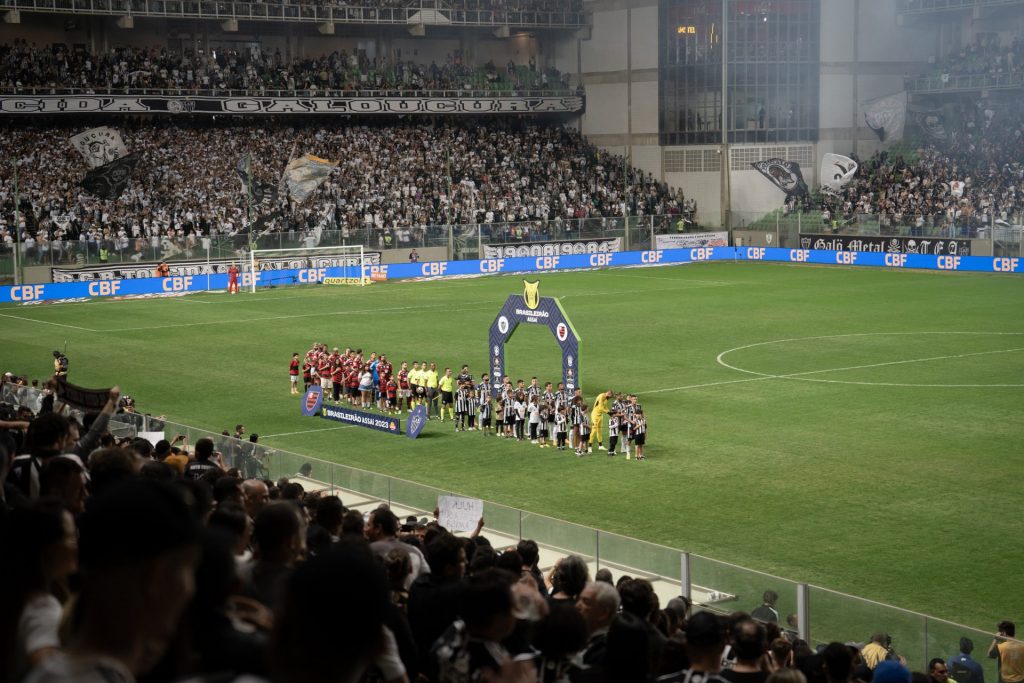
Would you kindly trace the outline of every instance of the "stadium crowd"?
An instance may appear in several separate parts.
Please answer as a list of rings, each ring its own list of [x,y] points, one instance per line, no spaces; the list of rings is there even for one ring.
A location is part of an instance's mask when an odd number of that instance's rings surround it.
[[[510,13],[528,12],[547,13],[582,12],[583,0],[305,0],[252,0],[253,4],[271,5],[284,8],[286,16],[299,16],[305,8],[320,7],[385,9],[418,8],[432,8],[453,10],[458,18],[458,12],[479,11],[489,13],[487,18],[494,21],[508,20]],[[107,6],[141,12],[150,7],[163,12],[164,3],[169,6],[190,8],[197,4],[194,0],[149,0],[148,6],[145,0],[94,0],[99,7]],[[224,4],[226,15],[229,6]],[[85,0],[73,0],[78,4]]]
[[[296,476],[274,481],[245,475],[230,464],[210,439],[199,439],[192,449],[131,438],[115,439],[107,429],[120,400],[115,386],[98,413],[88,414],[80,425],[52,403],[37,415],[5,405],[0,426],[0,581],[0,682],[106,681],[115,683],[232,680],[319,683],[366,681],[612,683],[944,683],[983,683],[983,672],[967,637],[948,659],[934,658],[913,676],[884,633],[874,634],[867,643],[831,643],[813,648],[795,632],[795,614],[782,619],[772,590],[750,611],[720,616],[704,611],[692,613],[689,599],[674,597],[663,607],[650,581],[601,569],[592,578],[585,558],[568,554],[543,571],[539,544],[530,540],[498,548],[487,539],[483,518],[468,537],[457,536],[425,517],[400,519],[386,504],[364,511],[347,509],[340,498],[322,490],[306,466]],[[1014,640],[1015,624],[1005,621],[987,653],[1000,659],[1000,683],[1018,683],[1024,676],[1024,644]]]
[[[390,61],[384,57],[370,59],[361,53],[342,50],[312,58],[285,59],[278,48],[272,53],[248,54],[234,50],[178,54],[165,48],[119,48],[103,54],[92,54],[81,48],[70,48],[62,44],[40,47],[17,38],[12,45],[0,45],[0,88],[13,92],[29,89],[51,89],[58,92],[76,88],[85,92],[140,89],[163,90],[182,95],[231,90],[257,95],[272,91],[286,91],[311,96],[341,91],[400,91],[408,95],[424,91],[493,89],[543,91],[569,88],[570,76],[551,69],[538,71],[535,60],[531,58],[528,65],[519,66],[511,61],[499,67],[492,62],[476,67],[465,64],[459,51],[449,53],[443,64],[420,64],[410,61]]]
[[[939,62],[937,73],[955,76],[962,75],[988,75],[992,76],[1015,73],[1024,70],[1024,35],[1017,35],[1005,45],[999,33],[978,35],[975,41],[960,50],[952,52],[944,59]]]
[[[926,143],[911,154],[895,154],[884,150],[863,162],[852,182],[845,187],[838,198],[824,197],[824,208],[837,219],[851,221],[856,214],[878,215],[882,225],[909,225],[921,231],[949,227],[958,236],[976,236],[979,229],[990,228],[994,220],[1018,225],[1024,222],[1024,112],[1020,98],[995,106],[984,100],[956,105],[951,115],[945,113],[921,114],[922,119],[932,116],[933,120],[919,127],[931,135]],[[955,190],[953,183],[963,184]]]
[[[65,125],[29,126],[8,124],[0,138],[0,156],[18,160],[19,240],[28,258],[43,259],[53,246],[55,261],[71,258],[71,251],[54,242],[69,240],[139,254],[154,241],[174,250],[179,243],[197,244],[203,236],[237,234],[245,230],[248,200],[237,175],[238,158],[249,152],[256,181],[276,187],[290,154],[308,152],[341,164],[305,203],[289,207],[284,200],[252,207],[259,230],[288,232],[292,238],[319,228],[340,230],[372,245],[422,243],[426,237],[447,234],[446,224],[480,223],[487,236],[495,223],[554,220],[556,226],[570,219],[607,216],[679,214],[684,207],[684,195],[588,143],[580,134],[560,126],[496,120],[444,121],[417,124],[378,122],[340,127],[290,121],[254,123],[217,120],[186,123],[125,121],[119,128],[129,151],[142,154],[127,191],[116,201],[99,200],[77,186],[87,167],[67,141],[84,127]],[[14,243],[14,175],[10,165],[0,167],[0,242]]]

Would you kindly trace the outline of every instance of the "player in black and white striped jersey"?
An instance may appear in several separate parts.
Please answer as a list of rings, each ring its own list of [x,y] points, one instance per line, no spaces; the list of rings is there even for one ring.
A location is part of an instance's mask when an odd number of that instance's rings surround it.
[[[467,385],[467,389],[469,393],[467,411],[468,430],[473,431],[477,429],[475,421],[478,403],[478,395],[471,381]]]
[[[626,424],[625,454],[627,459],[631,457],[630,450],[630,446],[633,442],[634,435],[633,431],[633,427],[636,411],[639,406],[636,401],[636,396],[630,393],[626,398],[623,410],[623,418]]]
[[[467,418],[469,413],[469,383],[460,383],[456,389],[455,400],[455,431],[466,431]]]
[[[511,439],[514,435],[514,429],[516,421],[516,412],[515,408],[516,400],[512,389],[508,389],[502,403],[502,414],[504,425],[504,436]]]
[[[586,410],[582,407],[584,403],[581,396],[574,396],[570,405],[569,417],[571,440],[570,446],[578,451],[580,447],[580,428],[586,416]]]
[[[530,385],[526,388],[527,403],[531,403],[534,396],[538,397],[538,402],[543,392],[542,388],[538,381],[537,377],[533,376],[531,379]]]
[[[636,451],[636,460],[645,460],[644,447],[646,442],[647,424],[642,408],[637,405],[634,413],[631,432]]]
[[[611,439],[609,450],[609,455],[615,455],[616,444],[619,443],[619,450],[620,454],[625,454],[628,450],[628,432],[629,426],[626,417],[626,411],[627,401],[624,401],[622,393],[617,393],[609,414],[611,420],[612,416],[615,416],[617,427],[616,429],[609,428]]]

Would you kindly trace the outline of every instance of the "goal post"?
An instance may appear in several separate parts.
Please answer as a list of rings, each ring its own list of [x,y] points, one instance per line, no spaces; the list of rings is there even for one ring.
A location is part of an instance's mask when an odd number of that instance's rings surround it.
[[[347,285],[364,286],[370,282],[370,269],[373,263],[362,244],[350,245],[279,249],[251,249],[243,265],[243,281],[249,291],[255,293],[258,279],[260,286],[284,286],[316,283],[332,285]]]

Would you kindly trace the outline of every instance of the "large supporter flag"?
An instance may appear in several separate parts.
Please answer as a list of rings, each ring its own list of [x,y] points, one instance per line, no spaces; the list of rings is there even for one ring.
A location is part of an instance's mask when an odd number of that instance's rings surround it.
[[[780,189],[788,195],[802,196],[808,193],[808,189],[799,166],[797,163],[777,158],[772,158],[762,161],[752,162],[752,166]]]
[[[134,152],[104,165],[89,171],[80,183],[85,190],[103,199],[110,200],[117,199],[125,190],[136,165],[140,160],[139,152]]]
[[[55,378],[57,389],[57,396],[63,403],[74,408],[89,411],[101,410],[108,399],[110,389],[88,389],[71,384],[62,375]]]
[[[291,198],[298,203],[302,203],[330,174],[339,164],[309,154],[305,154],[289,162],[284,171],[284,180]]]
[[[819,172],[819,180],[823,192],[836,194],[852,180],[858,169],[858,163],[849,157],[832,153],[827,153],[823,155]]]
[[[127,155],[127,149],[118,131],[107,127],[98,127],[86,131],[70,138],[71,145],[81,153],[90,169],[95,169],[114,161]]]
[[[906,91],[875,99],[865,103],[864,110],[865,122],[876,134],[881,141],[894,141],[902,139],[906,120],[908,99]]]

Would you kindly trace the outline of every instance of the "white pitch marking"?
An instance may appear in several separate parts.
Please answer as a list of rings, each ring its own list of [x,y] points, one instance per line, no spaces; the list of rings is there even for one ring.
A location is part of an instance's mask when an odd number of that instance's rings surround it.
[[[357,425],[346,425],[342,426],[317,429],[306,430],[287,433],[264,435],[261,438],[263,439],[295,435],[319,432],[339,430],[353,427]]]
[[[931,384],[909,383],[870,382],[847,380],[835,380],[806,378],[806,375],[920,362],[926,362],[975,356],[1024,351],[1024,348],[1007,349],[894,361],[880,363],[783,374],[772,374],[759,372],[731,365],[725,362],[722,358],[733,352],[755,347],[797,341],[873,336],[963,335],[980,336],[1022,336],[1024,332],[983,332],[933,331],[931,332],[893,332],[855,333],[774,340],[741,346],[721,352],[715,359],[719,364],[730,369],[748,374],[757,375],[756,379],[796,379],[804,381],[875,386],[961,388],[1012,388],[1024,386],[1024,384]]]
[[[56,326],[83,331],[92,332],[97,332],[98,330],[66,324],[18,316],[0,313],[0,316],[8,318]]]

